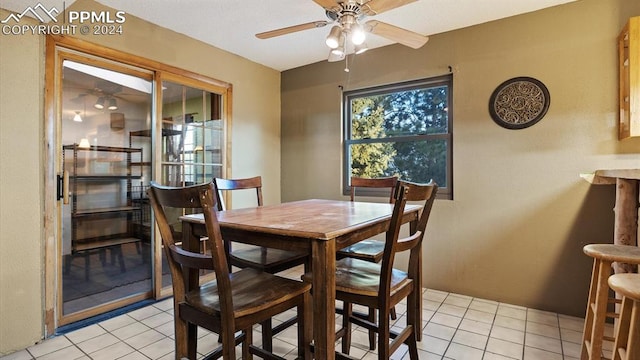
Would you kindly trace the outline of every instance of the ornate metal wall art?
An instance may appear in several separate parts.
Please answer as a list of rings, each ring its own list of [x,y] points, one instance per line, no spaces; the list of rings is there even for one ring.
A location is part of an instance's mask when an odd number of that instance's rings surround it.
[[[508,129],[522,129],[533,125],[543,118],[549,108],[550,100],[549,91],[543,83],[536,79],[528,77],[516,77],[508,80],[499,85],[491,95],[489,103],[489,111],[492,118],[497,124]]]

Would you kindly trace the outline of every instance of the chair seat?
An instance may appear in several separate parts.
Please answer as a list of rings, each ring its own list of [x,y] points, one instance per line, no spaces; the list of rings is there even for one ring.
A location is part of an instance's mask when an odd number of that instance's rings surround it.
[[[281,277],[247,268],[230,274],[231,291],[234,309],[234,318],[240,318],[264,310],[299,296],[311,288],[310,284]],[[220,314],[220,304],[218,294],[218,287],[215,280],[185,294],[185,302],[200,311],[212,315]]]
[[[307,253],[254,246],[247,246],[249,247],[231,251],[229,255],[231,264],[236,267],[245,268],[249,267],[270,273],[276,273],[290,268],[305,263],[307,257]]]
[[[338,259],[345,257],[360,259],[366,261],[379,263],[381,260],[383,255],[385,243],[381,241],[371,239],[367,239],[354,244],[342,249],[337,252],[338,255]]]
[[[380,292],[379,287],[381,272],[381,264],[350,258],[345,258],[336,262],[336,292],[342,292],[373,297],[377,298]],[[406,288],[412,281],[405,272],[397,269],[392,269],[390,286],[392,299],[398,290]]]

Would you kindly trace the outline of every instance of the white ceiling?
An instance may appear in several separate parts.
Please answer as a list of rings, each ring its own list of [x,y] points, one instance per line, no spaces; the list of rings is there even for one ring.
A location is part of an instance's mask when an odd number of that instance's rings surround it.
[[[311,0],[163,0],[143,1],[121,0],[96,0],[104,5],[186,35],[277,70],[282,71],[327,59],[329,50],[323,42],[331,26],[312,29],[265,40],[256,39],[256,33],[309,22],[327,20],[324,9]],[[413,3],[394,9],[372,18],[425,35],[431,35],[574,1],[567,0],[419,0]],[[20,13],[28,6],[34,6],[38,0],[0,0],[0,7]],[[368,33],[367,45],[372,48],[388,45],[393,42]],[[63,0],[39,0],[48,10],[54,5],[61,11]],[[68,8],[75,0],[65,0]]]

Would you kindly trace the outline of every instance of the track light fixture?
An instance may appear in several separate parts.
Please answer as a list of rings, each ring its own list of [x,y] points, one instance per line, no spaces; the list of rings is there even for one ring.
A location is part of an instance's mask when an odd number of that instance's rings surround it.
[[[95,108],[100,110],[104,109],[105,99],[104,97],[99,97],[94,105]]]
[[[109,101],[108,110],[117,110],[118,108],[115,98],[110,98]]]
[[[97,100],[94,106],[96,109],[103,110],[107,105],[107,109],[113,111],[118,109],[118,106],[115,98],[109,96],[109,97],[100,96]]]

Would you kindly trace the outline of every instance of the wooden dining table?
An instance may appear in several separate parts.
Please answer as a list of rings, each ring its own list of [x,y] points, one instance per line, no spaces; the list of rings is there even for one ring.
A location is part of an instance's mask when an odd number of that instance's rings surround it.
[[[311,199],[259,207],[221,211],[217,213],[222,235],[225,240],[273,248],[305,251],[311,254],[313,297],[313,321],[314,355],[316,359],[335,360],[335,289],[336,251],[350,245],[384,232],[388,229],[393,208],[393,204]],[[198,250],[200,237],[205,235],[203,214],[181,216],[183,227],[183,246]],[[410,231],[414,233],[421,206],[407,204],[402,223],[410,223]],[[418,317],[417,324],[421,324],[421,311],[416,311]],[[419,285],[422,279],[416,279]]]

